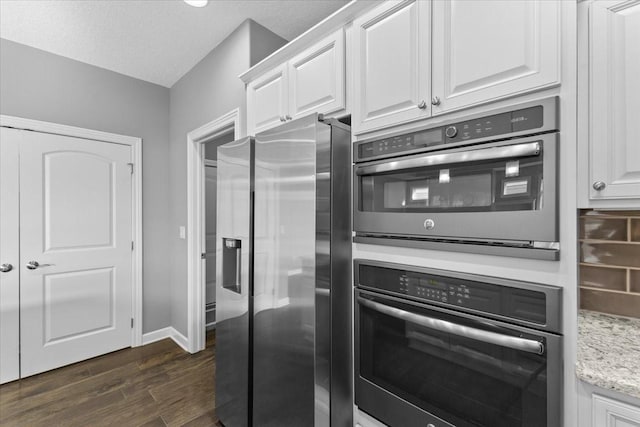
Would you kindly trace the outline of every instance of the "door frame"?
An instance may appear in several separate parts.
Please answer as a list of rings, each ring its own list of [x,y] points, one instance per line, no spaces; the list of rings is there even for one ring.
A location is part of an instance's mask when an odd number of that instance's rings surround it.
[[[133,169],[132,174],[132,242],[133,246],[132,255],[132,316],[133,322],[131,340],[131,347],[142,346],[143,292],[142,273],[143,267],[142,206],[142,138],[128,136],[37,120],[5,115],[0,115],[0,127],[66,136],[124,145],[131,147]]]
[[[240,109],[236,108],[192,131],[187,134],[187,349],[191,354],[205,349],[205,299],[204,290],[205,266],[201,258],[205,245],[205,237],[203,232],[205,228],[205,191],[204,184],[205,174],[204,143],[234,128],[234,139],[239,139],[241,135]]]

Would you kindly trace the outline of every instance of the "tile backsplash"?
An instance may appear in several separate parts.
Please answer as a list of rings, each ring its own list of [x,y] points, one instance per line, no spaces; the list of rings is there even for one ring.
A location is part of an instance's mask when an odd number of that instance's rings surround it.
[[[607,313],[640,318],[640,211],[613,211],[579,210],[580,261],[579,269],[580,277],[580,308]]]

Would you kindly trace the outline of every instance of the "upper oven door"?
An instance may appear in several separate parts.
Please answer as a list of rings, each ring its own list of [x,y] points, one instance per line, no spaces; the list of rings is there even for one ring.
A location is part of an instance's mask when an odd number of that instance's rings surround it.
[[[359,234],[468,239],[499,241],[525,241],[558,242],[556,205],[557,201],[557,133],[440,151],[354,165],[354,229]]]
[[[555,335],[468,315],[362,290],[356,290],[355,318],[356,406],[388,424],[409,427],[425,425],[467,427],[477,426],[498,427],[552,427],[560,425],[561,362],[561,338]]]

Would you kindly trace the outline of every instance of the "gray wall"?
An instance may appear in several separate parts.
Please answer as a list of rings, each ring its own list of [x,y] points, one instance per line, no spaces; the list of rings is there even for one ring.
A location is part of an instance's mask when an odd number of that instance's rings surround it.
[[[143,239],[144,247],[143,270],[143,307],[144,311],[143,330],[147,332],[171,325],[169,267],[166,261],[169,250],[169,238],[167,234],[169,222],[169,201],[166,190],[169,186],[168,166],[169,104],[169,89],[3,39],[0,39],[0,114],[51,122],[143,138]]]
[[[251,21],[250,34],[250,63],[252,67],[263,59],[283,46],[287,43],[287,41],[261,25]]]
[[[0,38],[0,114],[22,117],[143,138],[143,236],[144,242],[143,275],[144,309],[143,332],[148,332],[170,326],[187,336],[187,241],[179,238],[178,228],[187,224],[186,191],[186,134],[239,106],[243,124],[246,114],[244,85],[237,76],[287,42],[252,20],[246,20],[170,89],[9,41]]]
[[[241,122],[245,123],[246,103],[244,86],[238,75],[247,70],[252,65],[286,43],[286,41],[250,19],[243,23],[184,76],[170,89],[170,179],[171,221],[169,232],[171,251],[171,300],[172,326],[185,336],[187,335],[187,241],[179,238],[178,227],[187,225],[187,208],[186,139],[189,132],[236,108],[241,108]]]

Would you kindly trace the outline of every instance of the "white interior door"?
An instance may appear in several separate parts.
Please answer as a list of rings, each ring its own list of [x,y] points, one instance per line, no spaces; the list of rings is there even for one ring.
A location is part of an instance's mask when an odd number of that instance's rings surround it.
[[[0,384],[14,380],[19,378],[19,281],[20,274],[19,261],[19,170],[18,164],[19,154],[19,141],[20,131],[14,129],[0,128],[0,262],[2,266],[0,273]]]
[[[216,299],[216,235],[217,237],[216,226],[217,196],[217,167],[210,165],[206,165],[205,170],[205,194],[206,204],[205,208],[206,246],[205,252],[206,252],[205,260],[206,264],[206,305],[215,303]],[[215,320],[207,318],[207,324]]]
[[[35,132],[23,132],[20,153],[20,269],[21,281],[20,306],[21,354],[21,377],[27,376],[126,347],[131,346],[132,290],[132,233],[131,174],[127,163],[131,161],[130,146]]]

